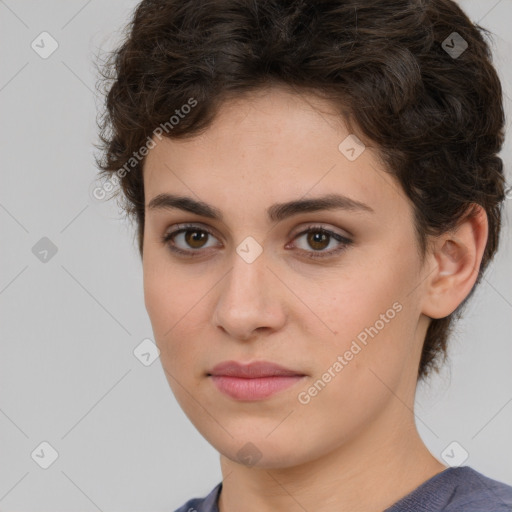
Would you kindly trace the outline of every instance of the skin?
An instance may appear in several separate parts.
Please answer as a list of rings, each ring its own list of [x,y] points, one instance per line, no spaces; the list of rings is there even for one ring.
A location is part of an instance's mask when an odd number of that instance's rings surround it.
[[[451,314],[470,291],[476,279],[487,236],[487,217],[482,209],[452,232],[432,240],[432,249],[422,263],[415,241],[412,204],[392,177],[386,173],[371,143],[355,161],[349,161],[337,148],[350,132],[326,101],[276,86],[225,102],[211,126],[200,135],[186,140],[158,139],[145,160],[144,177],[146,210],[143,264],[145,302],[168,383],[185,414],[219,454],[224,482],[219,502],[220,512],[235,512],[243,502],[245,512],[326,510],[381,511],[447,467],[430,454],[415,426],[413,410],[421,348],[430,319]],[[206,373],[215,365],[225,360],[274,362],[307,375],[297,384],[260,402],[237,401],[219,392]],[[332,210],[301,213],[274,224],[268,220],[265,209],[275,203],[320,196],[334,191],[369,205],[375,212]],[[360,332],[371,326],[398,301],[402,308],[307,405],[299,403],[297,394],[310,388],[349,348]],[[150,200],[162,192],[184,195],[209,203],[222,211],[224,222],[175,209],[148,210]],[[188,244],[183,234],[173,240],[179,248],[203,255],[188,259],[174,254],[161,238],[185,221],[213,231],[202,243]],[[332,237],[322,245],[314,245],[308,235],[295,236],[314,223],[354,241],[340,253],[320,260],[306,257],[320,247],[325,254],[341,245]],[[256,260],[248,264],[235,250],[248,235],[254,238],[264,250]],[[241,460],[236,453],[250,441],[259,450],[256,464]]]

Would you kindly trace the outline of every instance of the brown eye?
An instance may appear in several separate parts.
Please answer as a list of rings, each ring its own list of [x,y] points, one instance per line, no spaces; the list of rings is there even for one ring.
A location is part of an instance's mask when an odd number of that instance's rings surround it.
[[[345,250],[353,243],[353,241],[339,234],[319,226],[311,226],[294,237],[294,240],[303,238],[302,244],[306,247],[299,247],[299,254],[307,256],[309,258],[326,258],[333,257]],[[182,225],[176,226],[180,229],[166,233],[162,238],[162,241],[172,252],[182,256],[191,258],[205,255],[205,249],[211,249],[215,247],[215,244],[208,246],[210,239],[217,239],[212,232],[194,225]],[[325,250],[333,243],[334,247],[329,250]],[[221,244],[216,246],[221,248]]]
[[[202,248],[204,244],[207,239],[208,235],[205,231],[199,230],[188,230],[184,232],[185,236],[184,237],[186,243],[191,247],[197,249]]]
[[[298,245],[301,253],[305,254],[309,258],[326,258],[333,257],[345,250],[353,243],[353,241],[339,234],[319,226],[309,226],[308,229],[295,236],[294,240],[299,239],[304,237],[303,243]],[[334,242],[334,248],[330,250],[325,250],[332,242]]]
[[[210,243],[209,247],[210,238],[215,240],[215,237],[209,230],[198,227],[194,225],[180,225],[177,230],[166,233],[162,238],[162,242],[169,247],[170,250],[181,255],[193,257],[204,252],[203,249],[208,249],[213,247]]]
[[[316,250],[320,250],[325,249],[329,245],[329,241],[330,237],[329,235],[322,231],[316,231],[312,230],[307,233],[307,240],[309,244],[312,248]]]

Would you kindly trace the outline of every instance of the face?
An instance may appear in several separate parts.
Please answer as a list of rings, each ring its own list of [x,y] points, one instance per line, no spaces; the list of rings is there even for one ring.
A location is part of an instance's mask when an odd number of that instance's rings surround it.
[[[407,410],[402,401],[413,402],[420,351],[426,328],[421,310],[423,272],[415,242],[412,204],[383,167],[371,146],[358,146],[329,103],[314,97],[275,88],[226,102],[211,126],[203,134],[187,140],[155,139],[144,166],[145,205],[143,270],[145,302],[166,376],[179,405],[203,436],[222,454],[232,460],[269,468],[292,467],[349,445],[364,430],[379,426],[382,433]],[[226,361],[249,362],[268,361],[294,371],[295,377],[258,379],[222,378],[209,376],[215,365]],[[328,209],[310,201],[330,195],[349,197]],[[162,194],[189,198],[183,209]],[[220,382],[240,393],[231,396],[218,388]],[[300,208],[273,206],[307,200]],[[210,210],[197,210],[198,201],[209,204]],[[275,385],[277,392],[265,395],[264,391]]]

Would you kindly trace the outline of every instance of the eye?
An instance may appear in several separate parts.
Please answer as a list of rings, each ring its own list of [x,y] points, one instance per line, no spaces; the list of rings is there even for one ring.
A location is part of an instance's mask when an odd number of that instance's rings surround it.
[[[295,236],[294,240],[306,236],[306,244],[313,249],[313,253],[307,249],[300,249],[305,251],[308,258],[326,258],[334,256],[348,248],[353,242],[353,241],[335,232],[326,229],[321,226],[309,226],[307,229]],[[336,248],[325,252],[325,250],[333,241]]]
[[[192,224],[185,224],[177,226],[179,229],[166,233],[162,238],[162,243],[168,246],[172,252],[191,258],[199,256],[201,249],[207,249],[213,247],[207,245],[209,236],[214,237],[213,233],[209,230]],[[326,229],[321,226],[310,226],[295,236],[294,241],[306,235],[306,242],[314,251],[301,248],[301,252],[306,253],[306,257],[311,258],[325,258],[333,256],[345,250],[353,241],[337,233]],[[336,248],[327,251],[323,250],[330,246],[333,241]],[[186,246],[180,248],[176,242],[182,242]],[[284,247],[288,248],[289,244]]]
[[[205,228],[201,228],[196,225],[187,224],[178,226],[179,229],[169,232],[162,237],[162,242],[168,246],[173,252],[190,257],[195,257],[196,255],[191,253],[197,252],[198,249],[208,248],[205,243],[210,235],[213,237],[213,233]],[[196,250],[192,251],[183,248],[176,247],[176,239],[183,241],[191,248]]]

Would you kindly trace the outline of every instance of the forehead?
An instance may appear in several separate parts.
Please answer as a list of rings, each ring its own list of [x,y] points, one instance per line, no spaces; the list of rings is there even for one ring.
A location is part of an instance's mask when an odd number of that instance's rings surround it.
[[[364,147],[351,133],[332,104],[313,95],[295,93],[283,88],[275,87],[224,101],[211,124],[203,133],[188,139],[165,138],[161,140],[154,138],[156,145],[149,152],[144,165],[144,177],[146,206],[157,194],[164,192],[193,196],[224,209],[231,205],[242,211],[254,214],[253,204],[259,206],[280,203],[294,199],[338,193],[370,205],[375,210],[391,208],[398,214],[408,205],[400,186],[384,171],[375,148],[368,143]]]

